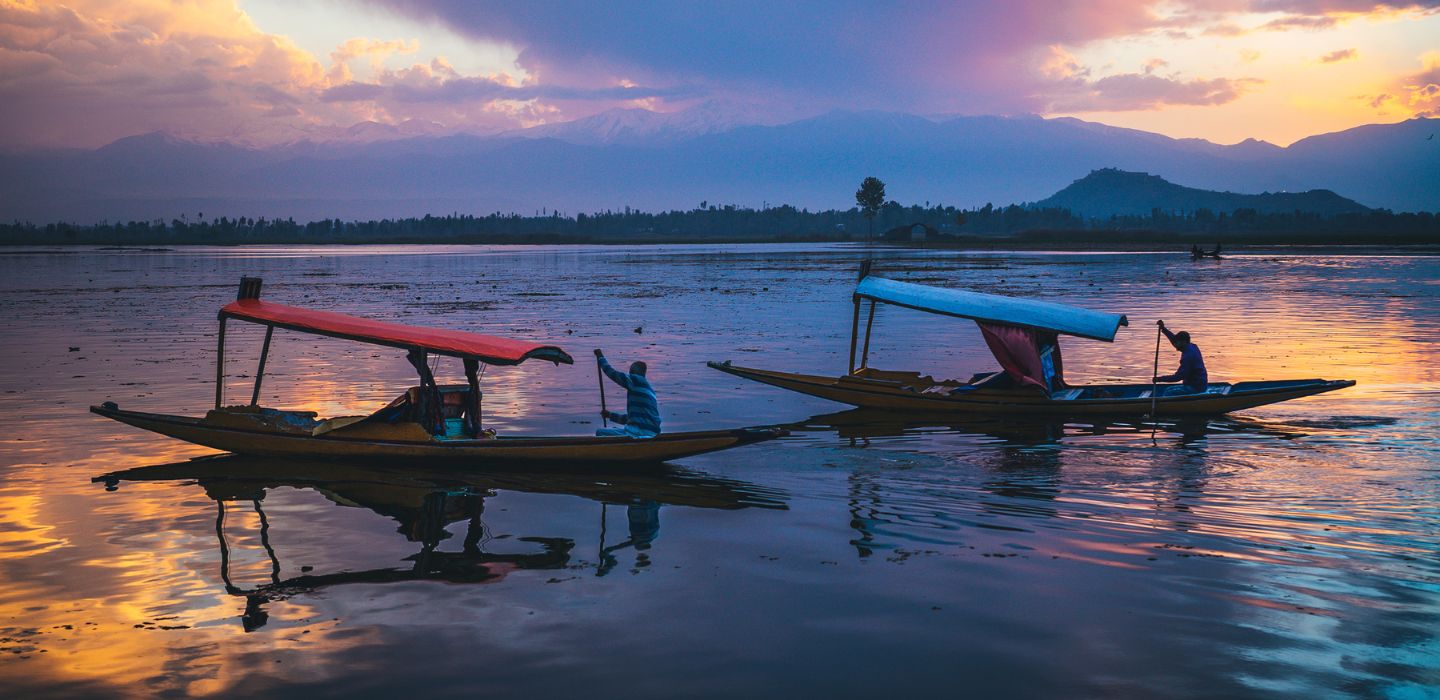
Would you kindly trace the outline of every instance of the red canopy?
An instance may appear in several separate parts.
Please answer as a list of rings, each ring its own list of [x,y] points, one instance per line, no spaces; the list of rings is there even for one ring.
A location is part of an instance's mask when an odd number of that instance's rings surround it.
[[[419,349],[441,355],[475,359],[493,365],[514,365],[533,358],[572,365],[573,359],[558,347],[455,330],[424,328],[360,318],[337,313],[310,310],[254,299],[241,299],[226,305],[220,311],[220,318],[234,318],[297,331],[407,349]]]

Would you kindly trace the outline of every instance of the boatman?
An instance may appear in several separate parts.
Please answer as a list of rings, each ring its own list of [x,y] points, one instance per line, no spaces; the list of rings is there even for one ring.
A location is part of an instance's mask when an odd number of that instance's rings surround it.
[[[594,352],[600,367],[606,376],[627,390],[627,410],[624,414],[601,410],[601,416],[625,427],[603,428],[596,430],[596,436],[628,436],[640,438],[656,437],[661,431],[661,422],[656,395],[646,376],[646,363],[639,361],[631,363],[628,374],[612,368],[604,356],[602,350],[597,348]]]
[[[1161,320],[1156,322],[1176,350],[1181,353],[1181,361],[1176,373],[1161,377],[1156,377],[1152,380],[1157,383],[1170,382],[1181,382],[1183,386],[1168,388],[1164,395],[1176,395],[1206,392],[1208,385],[1208,375],[1200,349],[1191,340],[1187,331],[1173,332]]]

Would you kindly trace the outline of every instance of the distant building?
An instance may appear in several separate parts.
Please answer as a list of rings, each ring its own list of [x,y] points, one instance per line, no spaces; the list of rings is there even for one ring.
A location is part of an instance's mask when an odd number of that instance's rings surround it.
[[[936,228],[923,223],[915,223],[891,228],[882,234],[882,240],[899,242],[912,241],[924,241],[939,237],[939,232]]]

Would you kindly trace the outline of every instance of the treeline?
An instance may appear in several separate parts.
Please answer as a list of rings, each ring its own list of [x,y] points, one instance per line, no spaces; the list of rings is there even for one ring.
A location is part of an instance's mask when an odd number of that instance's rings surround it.
[[[533,243],[731,241],[809,241],[864,240],[960,242],[1001,238],[1053,241],[1192,241],[1399,244],[1440,244],[1440,218],[1432,213],[1395,213],[1384,210],[1328,216],[1299,212],[1267,213],[1254,210],[1174,212],[1155,210],[1148,216],[1080,217],[1065,209],[1012,206],[963,209],[945,206],[904,206],[890,201],[879,210],[872,224],[858,209],[813,212],[786,205],[759,209],[704,203],[694,209],[651,213],[626,209],[591,214],[523,216],[518,214],[460,215],[361,221],[327,219],[299,224],[292,219],[183,217],[178,219],[85,225],[12,223],[0,225],[0,244],[88,244],[111,245],[162,244],[333,243],[431,242],[444,243]]]

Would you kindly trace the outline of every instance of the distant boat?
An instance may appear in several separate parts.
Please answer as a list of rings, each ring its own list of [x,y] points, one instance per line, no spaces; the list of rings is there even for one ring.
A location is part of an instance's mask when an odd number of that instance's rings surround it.
[[[1207,251],[1201,248],[1197,245],[1192,245],[1191,254],[1192,260],[1200,260],[1206,258],[1221,259],[1221,246],[1217,243],[1214,249]]]
[[[260,279],[243,278],[237,300],[220,309],[215,408],[201,418],[123,410],[111,402],[89,408],[93,413],[153,432],[213,448],[243,454],[297,458],[456,463],[475,465],[583,464],[588,465],[657,463],[767,440],[785,434],[782,429],[765,427],[670,433],[648,438],[621,436],[497,437],[482,428],[478,368],[483,365],[515,365],[533,359],[569,364],[574,360],[559,347],[453,330],[421,328],[293,307],[259,300]],[[272,334],[275,327],[407,350],[421,382],[372,415],[318,419],[314,412],[281,410],[257,406]],[[225,326],[229,318],[267,326],[250,404],[223,407]],[[429,353],[464,359],[468,385],[437,386],[426,361]]]
[[[1303,379],[1209,384],[1204,393],[1152,396],[1153,384],[1110,384],[1074,386],[1065,383],[1058,339],[1060,334],[1111,342],[1120,326],[1129,324],[1125,316],[1055,303],[928,286],[869,276],[867,267],[855,289],[849,372],[836,377],[792,373],[735,366],[728,361],[707,363],[714,369],[766,384],[859,407],[924,413],[1146,415],[1153,413],[1165,416],[1216,415],[1354,386],[1354,380]],[[870,340],[876,306],[881,303],[976,321],[1003,371],[978,374],[967,380],[937,380],[917,372],[880,370],[868,366]],[[869,300],[869,313],[857,368],[856,359],[862,302]]]

